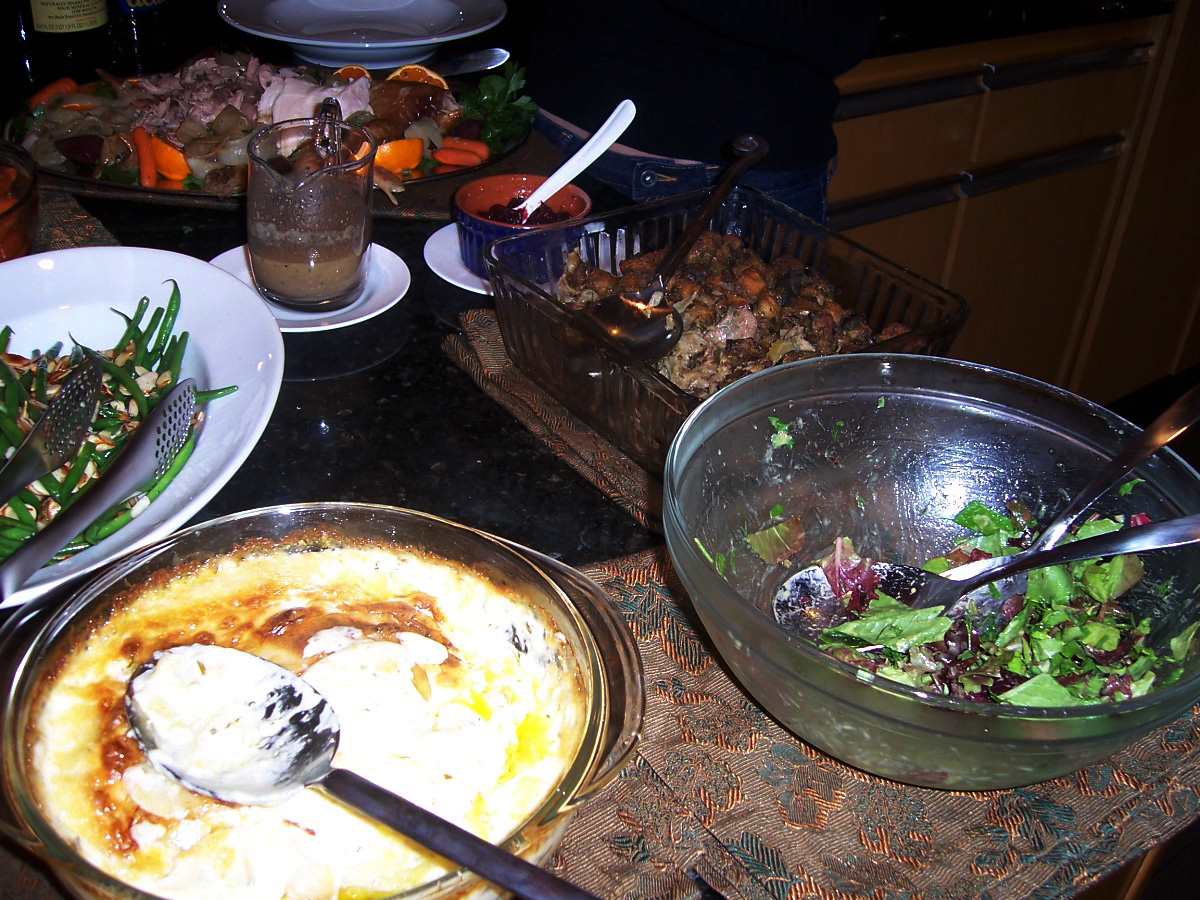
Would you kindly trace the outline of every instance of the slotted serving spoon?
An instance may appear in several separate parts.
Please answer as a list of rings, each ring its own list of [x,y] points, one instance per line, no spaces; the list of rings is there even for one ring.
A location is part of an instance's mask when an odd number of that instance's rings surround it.
[[[168,649],[135,673],[126,691],[126,708],[133,732],[154,768],[193,791],[231,803],[268,804],[279,802],[307,785],[317,785],[328,794],[526,900],[598,900],[593,895],[348,770],[332,766],[340,735],[340,723],[330,703],[308,682],[274,663],[237,649],[192,643]]]
[[[765,139],[757,135],[747,134],[739,137],[732,144],[737,158],[719,178],[684,231],[665,253],[645,287],[638,291],[612,294],[597,301],[586,310],[609,335],[638,359],[648,361],[660,358],[670,352],[684,332],[682,317],[666,299],[666,283],[682,263],[701,234],[710,226],[711,220],[743,174],[760,161],[770,149]]]
[[[195,406],[195,380],[183,380],[151,410],[101,477],[95,479],[75,502],[61,510],[35,535],[26,541],[0,565],[0,604],[11,596],[57,552],[101,515],[119,503],[140,492],[164,474],[187,439]]]
[[[12,456],[0,471],[0,506],[6,504],[16,492],[57,469],[76,455],[95,417],[98,405],[103,371],[98,360],[90,359],[73,371],[63,382],[58,392]]]

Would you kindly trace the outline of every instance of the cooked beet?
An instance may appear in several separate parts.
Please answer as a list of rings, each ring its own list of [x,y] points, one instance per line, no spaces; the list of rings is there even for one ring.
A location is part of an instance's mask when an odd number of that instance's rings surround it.
[[[102,153],[104,141],[103,137],[99,135],[78,135],[61,138],[55,141],[55,146],[63,156],[75,163],[87,166],[94,166],[99,160]]]

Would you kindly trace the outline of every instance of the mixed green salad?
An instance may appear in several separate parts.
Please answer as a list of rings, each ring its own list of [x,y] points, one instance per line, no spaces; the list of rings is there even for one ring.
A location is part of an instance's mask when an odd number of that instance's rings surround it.
[[[893,585],[894,561],[862,557],[850,538],[842,536],[824,557],[788,576],[773,599],[771,611],[780,626],[866,672],[938,695],[989,703],[1049,707],[1090,705],[1137,697],[1179,680],[1200,623],[1190,624],[1165,644],[1147,642],[1152,622],[1135,616],[1121,601],[1145,576],[1141,559],[1132,553],[1029,571],[1023,587],[989,585],[949,609],[939,606],[915,610],[901,600],[914,585]],[[944,555],[924,562],[923,569],[938,574],[975,560],[1018,552],[1030,546],[1037,537],[1037,523],[1025,503],[1013,498],[1000,511],[980,502],[969,502],[953,519],[971,533]],[[807,541],[804,523],[779,504],[767,512],[766,524],[752,530],[748,526],[724,553],[711,551],[696,539],[700,552],[724,578],[737,572],[739,554],[752,553],[770,566],[790,564]],[[1093,516],[1075,527],[1062,541],[1083,539],[1150,522],[1144,513],[1127,516]],[[794,446],[788,422],[769,416],[771,450]],[[1137,478],[1119,488],[1124,495],[1136,490]],[[1153,588],[1163,594],[1172,588],[1167,584]]]
[[[1022,593],[1003,594],[992,584],[986,603],[968,599],[962,615],[949,615],[944,607],[913,609],[882,591],[875,561],[858,555],[849,539],[843,537],[819,564],[846,609],[845,621],[820,630],[818,644],[833,656],[883,677],[942,695],[978,701],[1031,706],[1077,706],[1141,696],[1178,678],[1199,623],[1193,623],[1157,652],[1147,644],[1150,622],[1133,617],[1119,601],[1144,575],[1141,559],[1130,554],[1032,570]],[[922,568],[937,573],[964,563],[1021,549],[1035,537],[1027,509],[1015,501],[1004,514],[974,501],[957,514],[955,521],[975,533],[944,556],[927,561]],[[1127,520],[1095,517],[1079,525],[1068,539],[1080,539],[1146,523],[1140,514]]]

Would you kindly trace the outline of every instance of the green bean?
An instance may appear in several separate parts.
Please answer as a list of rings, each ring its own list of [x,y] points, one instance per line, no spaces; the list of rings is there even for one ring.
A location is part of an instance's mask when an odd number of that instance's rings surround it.
[[[195,433],[191,432],[177,455],[161,478],[144,495],[152,503],[174,479],[190,457],[195,445]],[[97,543],[125,526],[133,517],[131,510],[126,509],[105,521],[93,523],[84,532],[85,539],[92,544]]]
[[[53,473],[49,473],[36,481],[50,497],[61,506],[62,500],[65,495],[61,489],[61,483],[54,477]]]
[[[6,400],[9,411],[15,415],[13,401],[9,399],[9,390],[16,392],[16,405],[29,400],[29,395],[21,381],[3,359],[0,357],[0,377],[5,382]]]
[[[95,457],[95,445],[90,441],[85,440],[81,446],[79,452],[71,464],[62,484],[62,505],[65,507],[75,500],[75,491],[86,470],[87,464]]]
[[[149,404],[145,394],[137,384],[135,379],[123,368],[104,356],[91,350],[87,350],[88,355],[100,361],[102,368],[120,384],[134,401],[138,409],[138,417],[143,420],[149,412]]]
[[[17,423],[16,412],[14,411],[11,418],[7,417],[0,417],[0,432],[3,432],[5,438],[9,441],[11,446],[19,446],[24,439],[24,433]]]
[[[149,305],[149,296],[144,296],[139,300],[133,317],[126,316],[118,311],[113,310],[126,321],[126,329],[120,340],[114,347],[114,355],[119,355],[131,340],[141,341],[140,321]]]
[[[36,529],[36,503],[31,510],[31,507],[26,499],[32,495],[26,489],[18,492],[8,501],[8,507],[16,516],[17,520],[31,526]]]
[[[0,330],[0,353],[7,352],[10,339],[13,333],[11,326],[5,325]]]
[[[44,404],[47,402],[46,397],[46,368],[43,357],[39,359],[34,385],[34,395],[39,403]]]
[[[16,519],[5,517],[7,523],[2,527],[0,527],[0,539],[16,542],[20,542],[27,539],[36,532],[36,528],[27,525]]]
[[[149,323],[142,336],[142,340],[134,356],[134,364],[143,367],[150,367],[149,355],[154,335],[164,314],[163,308],[158,307],[153,312]]]
[[[172,289],[168,299],[166,309],[159,326],[159,330],[148,358],[147,367],[152,367],[160,361],[168,340],[174,328],[181,304],[181,296],[177,281],[171,280]]]
[[[163,371],[169,371],[173,374],[171,388],[179,379],[182,360],[190,338],[189,332],[185,331],[179,334],[173,348],[168,350],[164,355]]]
[[[231,385],[225,387],[195,392],[195,400],[197,404],[206,403],[219,398],[235,393],[239,388],[235,385]]]

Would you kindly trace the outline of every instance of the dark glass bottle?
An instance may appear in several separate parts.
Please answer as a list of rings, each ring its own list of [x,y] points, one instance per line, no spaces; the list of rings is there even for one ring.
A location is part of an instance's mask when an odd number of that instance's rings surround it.
[[[105,0],[19,0],[18,4],[22,10],[30,77],[35,89],[64,76],[69,76],[82,83],[97,80],[96,70],[109,68],[111,61],[108,39],[108,12]]]
[[[118,76],[155,73],[171,70],[183,61],[173,50],[174,45],[170,0],[109,0],[110,32],[115,71]]]
[[[20,108],[33,91],[33,83],[30,65],[29,31],[31,27],[29,13],[19,4],[9,4],[0,15],[0,82],[13,86],[4,93],[8,96],[0,103],[0,118],[6,118]]]

